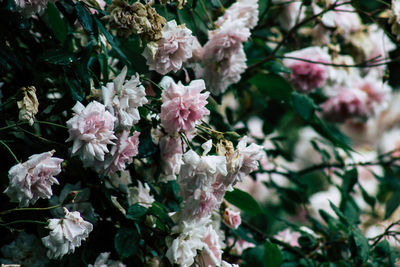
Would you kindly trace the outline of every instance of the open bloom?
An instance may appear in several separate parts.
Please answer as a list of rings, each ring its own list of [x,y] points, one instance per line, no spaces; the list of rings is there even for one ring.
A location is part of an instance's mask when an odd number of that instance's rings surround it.
[[[154,197],[150,194],[150,188],[148,184],[144,182],[144,186],[138,179],[138,186],[128,188],[128,204],[131,205],[136,204],[136,203],[146,208],[147,208],[151,207],[153,202],[155,201]]]
[[[127,163],[132,163],[133,159],[138,153],[139,141],[139,137],[140,133],[136,131],[129,137],[129,131],[126,130],[121,133],[117,135],[118,139],[118,142],[116,146],[113,146],[110,152],[110,158],[107,160],[106,167],[108,170],[107,172],[111,174],[119,170],[120,171],[124,170]]]
[[[318,63],[330,63],[331,59],[326,50],[322,49],[319,47],[309,47],[304,49],[285,54],[286,59],[283,60],[283,63],[292,70],[292,72],[289,77],[296,89],[302,92],[309,92],[324,85],[328,76],[329,67],[325,65]],[[302,60],[310,60],[316,63],[306,62]]]
[[[250,29],[254,28],[257,24],[258,20],[258,0],[238,0],[228,8],[226,10],[223,16],[219,17],[215,24],[220,27],[224,23],[228,20],[240,20],[244,21],[245,26]]]
[[[143,55],[146,59],[150,70],[154,70],[164,75],[171,71],[175,72],[181,69],[183,63],[192,57],[192,51],[194,47],[195,38],[190,30],[184,25],[177,25],[176,20],[171,20],[163,27],[162,38],[156,42],[156,47],[157,45],[155,55],[148,46],[145,49]]]
[[[176,137],[175,138],[168,135],[161,138],[159,143],[160,147],[160,152],[162,163],[163,170],[164,174],[163,181],[175,180],[177,175],[179,174],[180,168],[182,163],[182,142],[180,138]]]
[[[137,73],[136,76],[132,76],[130,80],[125,80],[128,68],[124,67],[120,74],[114,79],[112,83],[107,83],[107,85],[102,87],[102,94],[104,103],[106,107],[110,110],[112,114],[116,116],[118,120],[118,125],[126,127],[130,127],[137,123],[140,119],[138,108],[142,106],[148,102],[146,98],[145,88],[141,84]]]
[[[208,98],[210,92],[201,93],[205,88],[204,80],[193,80],[188,86],[184,86],[181,82],[175,83],[171,81],[169,88],[162,93],[162,103],[160,116],[162,125],[168,133],[172,134],[176,132],[192,130],[195,126],[204,116],[209,114],[209,112],[205,106],[207,103],[206,99]]]
[[[10,182],[10,184],[4,192],[9,196],[12,202],[19,202],[20,206],[25,207],[29,205],[29,203],[34,204],[40,198],[50,198],[52,195],[52,191],[51,187],[54,183],[59,184],[57,180],[54,176],[61,172],[61,163],[63,159],[52,157],[55,151],[46,152],[39,154],[35,154],[29,157],[28,161],[13,166],[9,171],[8,175]]]
[[[61,219],[50,219],[48,227],[51,231],[49,235],[41,239],[43,243],[48,249],[47,256],[50,258],[59,258],[65,255],[75,251],[75,248],[81,246],[81,241],[86,239],[91,231],[93,230],[93,225],[88,222],[83,220],[78,211],[70,212],[64,207],[65,217]]]
[[[199,261],[201,266],[213,267],[214,266],[219,266],[221,265],[222,255],[222,251],[220,242],[219,237],[217,233],[210,224],[207,228],[203,238],[202,239],[203,244],[204,242],[203,254],[201,257],[199,254],[197,260]]]
[[[66,141],[73,141],[72,154],[79,154],[85,166],[89,166],[93,164],[94,160],[104,161],[105,153],[109,152],[107,145],[110,144],[114,144],[112,140],[117,138],[114,134],[113,127],[114,129],[114,122],[116,119],[111,113],[105,110],[105,106],[98,102],[93,101],[85,107],[79,102],[72,108],[75,113],[74,117],[67,121],[67,125],[70,136]]]

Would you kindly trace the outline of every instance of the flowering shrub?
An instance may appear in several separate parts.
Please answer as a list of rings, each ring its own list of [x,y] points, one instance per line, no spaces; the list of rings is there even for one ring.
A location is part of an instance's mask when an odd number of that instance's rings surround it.
[[[400,260],[400,160],[400,108],[399,79],[400,0],[320,0],[149,0],[2,0],[0,4],[0,148],[2,154],[0,208],[0,266],[147,266],[156,267],[179,266],[231,267],[236,266],[399,266]]]

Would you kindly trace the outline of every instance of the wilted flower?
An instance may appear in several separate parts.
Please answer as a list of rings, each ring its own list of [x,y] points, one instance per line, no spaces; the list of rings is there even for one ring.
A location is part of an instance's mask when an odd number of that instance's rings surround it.
[[[54,1],[44,0],[15,0],[16,5],[18,10],[20,10],[23,15],[27,17],[30,17],[38,13],[40,14],[43,13],[47,6],[48,2],[55,2],[55,0]]]
[[[176,132],[192,130],[195,126],[204,116],[209,114],[208,110],[205,106],[207,103],[206,99],[208,98],[210,92],[201,93],[205,88],[204,80],[193,80],[188,86],[184,86],[181,82],[176,83],[171,82],[168,90],[164,90],[162,93],[162,103],[160,116],[162,125],[167,132],[172,134]]]
[[[24,232],[20,232],[15,240],[11,243],[7,245],[4,245],[1,249],[2,258],[0,258],[0,262],[4,264],[13,264],[17,263],[23,266],[36,267],[40,267],[44,266],[48,263],[48,259],[46,256],[46,249],[42,245],[39,239],[34,235],[28,234]]]
[[[64,207],[65,217],[61,219],[49,219],[49,223],[48,228],[51,230],[50,235],[43,238],[42,239],[43,244],[48,248],[47,256],[50,258],[59,258],[65,255],[75,251],[75,248],[81,246],[81,241],[86,239],[91,231],[93,230],[93,225],[90,223],[83,220],[78,211],[70,212]]]
[[[79,102],[72,108],[75,113],[74,117],[67,121],[68,130],[70,135],[66,142],[73,141],[72,154],[79,154],[85,166],[89,166],[93,164],[95,159],[103,162],[105,154],[109,152],[107,145],[110,144],[114,145],[115,144],[111,141],[118,138],[114,135],[114,122],[116,119],[110,112],[105,110],[105,106],[99,102],[93,101],[85,107]]]
[[[146,208],[147,208],[151,207],[153,202],[155,201],[154,197],[150,194],[150,188],[148,184],[144,182],[144,186],[138,179],[138,186],[128,188],[128,204],[131,205],[136,204],[136,203]]]
[[[111,27],[116,27],[119,33],[126,36],[133,34],[138,34],[140,38],[146,41],[156,41],[162,37],[162,28],[165,23],[165,19],[158,14],[154,8],[152,8],[150,3],[144,5],[138,1],[131,5],[126,0],[113,0],[112,4],[106,10],[111,14],[106,17],[109,19]]]
[[[125,267],[126,265],[119,261],[109,260],[110,252],[105,252],[103,253],[102,253],[97,257],[95,262],[94,265],[90,264],[89,263],[88,267]]]
[[[125,169],[125,165],[132,163],[133,159],[138,153],[139,141],[139,137],[140,133],[136,131],[129,137],[129,131],[126,130],[121,133],[117,135],[118,141],[117,145],[113,146],[110,152],[110,159],[107,159],[105,164],[107,169],[107,173],[111,174],[117,171],[121,171]]]
[[[301,1],[295,1],[289,2],[285,0],[273,0],[274,5],[275,4],[283,4],[283,9],[279,14],[278,19],[281,26],[284,30],[289,31],[298,21],[302,21],[305,16],[305,8]]]
[[[156,42],[156,46],[157,48],[155,54],[147,47],[145,49],[143,55],[146,59],[150,70],[154,70],[164,75],[171,71],[175,72],[181,69],[183,63],[192,57],[192,52],[195,39],[190,30],[184,25],[177,25],[176,20],[171,20],[163,27],[162,34],[162,38]]]
[[[33,125],[35,116],[38,112],[38,108],[39,104],[36,94],[36,89],[33,85],[28,87],[22,87],[21,89],[23,92],[24,96],[22,100],[17,102],[17,103],[19,110],[19,120],[22,121],[29,122],[30,125]]]
[[[34,204],[40,198],[49,199],[52,195],[52,191],[51,187],[54,183],[59,184],[57,180],[54,176],[61,172],[61,163],[63,159],[52,157],[55,151],[46,152],[39,154],[35,154],[29,157],[28,161],[13,166],[9,171],[8,175],[10,183],[4,192],[9,196],[12,202],[19,202],[19,205],[25,207],[29,205],[29,203]]]
[[[219,17],[215,24],[220,27],[220,26],[228,21],[240,20],[244,21],[245,26],[250,29],[254,28],[258,22],[258,0],[238,0],[228,8],[226,10],[223,16]]]
[[[132,76],[130,80],[125,80],[128,68],[124,67],[120,74],[114,79],[112,83],[107,83],[107,85],[102,87],[102,95],[105,106],[116,116],[118,120],[118,124],[124,127],[130,127],[137,123],[140,119],[138,108],[142,106],[148,102],[146,98],[145,88],[141,84],[137,73],[136,76]]]
[[[223,216],[223,220],[224,224],[233,229],[237,229],[241,223],[241,219],[240,212],[238,211],[236,212],[228,208],[224,211],[222,218]]]
[[[284,57],[287,57],[283,60],[283,64],[293,70],[289,77],[296,89],[302,92],[309,92],[324,85],[328,76],[329,66],[324,65],[318,63],[330,63],[331,61],[330,57],[326,50],[322,49],[319,47],[309,47],[304,49],[285,54]],[[308,60],[316,63],[306,62],[302,60]]]

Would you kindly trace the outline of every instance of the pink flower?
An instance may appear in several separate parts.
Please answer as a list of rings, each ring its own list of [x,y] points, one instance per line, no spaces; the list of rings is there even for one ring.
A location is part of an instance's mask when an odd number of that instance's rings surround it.
[[[231,251],[232,254],[234,255],[238,255],[238,256],[242,255],[243,251],[247,249],[247,248],[251,248],[256,247],[256,245],[239,238],[236,242]],[[231,237],[229,237],[227,241],[227,246],[231,247],[234,243],[234,239]]]
[[[175,72],[181,69],[183,63],[192,57],[192,53],[195,37],[193,37],[192,32],[184,25],[177,25],[176,20],[169,21],[163,28],[162,37],[156,44],[157,48],[155,53],[148,47],[145,48],[143,55],[146,59],[150,70],[154,70],[163,75],[164,75],[171,71]]]
[[[352,89],[342,87],[339,90],[338,94],[328,99],[322,106],[324,117],[329,120],[339,122],[343,122],[348,119],[356,117],[365,119],[368,115],[368,111],[365,104],[367,100],[367,94],[364,92],[356,88]]]
[[[228,208],[227,210],[226,208],[223,214],[223,221],[225,225],[233,229],[237,229],[241,223],[241,219],[240,212],[236,212]]]
[[[324,85],[328,77],[329,67],[321,64],[302,61],[301,59],[324,63],[330,63],[331,59],[326,50],[324,50],[319,47],[311,47],[285,54],[284,57],[288,57],[299,58],[297,59],[293,59],[287,58],[283,60],[283,63],[292,70],[292,72],[289,77],[296,89],[302,92],[309,92]]]
[[[244,21],[245,26],[250,29],[254,28],[257,24],[258,20],[258,0],[238,0],[233,4],[226,10],[224,15],[218,18],[218,20],[214,23],[218,26],[221,27],[223,23],[226,23],[226,21],[240,20]]]
[[[204,61],[216,61],[218,62],[224,59],[229,58],[234,54],[236,54],[237,50],[241,48],[243,42],[247,41],[250,35],[249,29],[245,27],[243,20],[230,20],[221,25],[221,27],[213,31],[210,31],[208,35],[210,40],[204,45]]]
[[[212,94],[218,95],[226,91],[229,86],[238,82],[241,78],[241,74],[245,71],[247,67],[246,60],[246,56],[242,45],[240,45],[238,49],[228,57],[220,61],[209,61],[204,63],[204,68],[199,76],[203,78]]]
[[[39,154],[35,154],[29,157],[28,161],[13,166],[9,171],[8,175],[10,183],[4,192],[9,196],[12,202],[19,202],[20,207],[26,207],[30,203],[34,205],[39,198],[49,199],[52,195],[52,191],[51,187],[54,183],[59,184],[57,180],[54,176],[61,172],[61,163],[63,159],[52,157],[55,151],[46,152]]]
[[[292,246],[299,246],[298,242],[298,238],[302,235],[298,232],[293,232],[288,228],[280,232],[276,235],[273,237]]]
[[[118,138],[114,135],[113,127],[114,129],[114,122],[116,119],[111,113],[105,110],[105,106],[99,102],[93,101],[85,107],[79,102],[72,108],[75,113],[74,117],[67,121],[67,125],[70,136],[66,141],[73,141],[72,154],[79,154],[85,166],[89,166],[93,164],[95,159],[103,162],[105,154],[109,152],[107,145],[110,144],[114,145],[115,144],[111,141]]]
[[[182,165],[182,142],[180,138],[174,137],[168,135],[161,138],[159,143],[160,147],[160,152],[162,163],[163,171],[166,177],[163,177],[163,181],[175,180],[177,175],[179,174],[181,163]]]
[[[201,266],[211,267],[220,266],[222,258],[222,251],[220,242],[219,237],[217,233],[213,228],[211,225],[209,225],[203,238],[202,237],[202,241],[204,244],[203,253],[203,257],[197,255],[197,259]]]
[[[201,93],[205,88],[204,80],[193,80],[188,86],[184,86],[180,81],[178,84],[171,82],[169,88],[162,93],[162,103],[160,116],[162,125],[167,132],[171,134],[176,132],[192,130],[195,126],[204,116],[209,114],[209,112],[205,106],[208,102],[205,100],[209,97],[209,92]]]
[[[140,132],[135,131],[130,137],[128,129],[123,131],[123,132],[117,135],[118,139],[117,145],[113,146],[110,152],[111,157],[110,160],[106,165],[107,169],[108,169],[107,173],[112,174],[117,171],[121,171],[125,169],[126,164],[132,163],[134,157],[138,154],[139,138]]]

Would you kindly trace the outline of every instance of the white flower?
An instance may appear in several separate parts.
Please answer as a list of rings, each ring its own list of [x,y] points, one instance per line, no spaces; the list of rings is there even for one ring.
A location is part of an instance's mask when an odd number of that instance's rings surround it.
[[[11,243],[7,245],[4,245],[1,249],[2,258],[0,258],[0,262],[6,264],[13,264],[17,263],[23,266],[36,267],[40,267],[44,266],[48,263],[48,259],[46,256],[46,250],[42,245],[39,239],[34,235],[28,234],[24,232],[21,232],[16,239]]]
[[[85,107],[79,102],[72,108],[75,113],[74,117],[67,121],[68,130],[70,135],[66,142],[73,141],[72,154],[79,154],[85,166],[89,166],[93,164],[95,159],[103,162],[105,154],[109,152],[107,145],[110,144],[114,144],[112,140],[117,138],[114,134],[114,122],[116,119],[111,113],[105,110],[105,106],[99,102],[93,101]]]
[[[10,198],[12,202],[19,202],[19,205],[25,207],[29,205],[29,203],[34,204],[40,198],[49,199],[52,195],[52,191],[51,187],[54,183],[59,184],[57,179],[53,177],[61,172],[61,163],[63,159],[52,157],[55,151],[46,152],[39,154],[35,154],[29,157],[28,161],[13,166],[9,171],[8,175],[10,183],[6,190],[4,191]]]
[[[141,84],[138,73],[136,76],[132,76],[130,80],[125,80],[128,68],[124,67],[120,74],[114,79],[112,83],[107,83],[107,85],[102,87],[102,94],[104,103],[109,110],[118,118],[118,124],[125,127],[130,127],[137,123],[140,119],[138,108],[142,106],[148,102],[146,98],[145,88]]]
[[[305,7],[302,3],[301,1],[295,1],[289,2],[285,0],[273,0],[274,5],[275,4],[283,4],[283,10],[279,13],[278,20],[281,26],[284,30],[288,31],[295,25],[297,21],[299,22],[303,20],[305,16],[305,12],[306,8]]]
[[[220,241],[217,233],[210,224],[203,235],[203,236],[202,240],[204,244],[203,253],[202,257],[199,255],[197,259],[200,263],[201,266],[213,267],[214,266],[221,266],[222,252]]]
[[[211,223],[209,218],[204,218],[197,221],[186,222],[188,221],[183,221],[172,229],[172,233],[180,233],[179,237],[173,240],[166,253],[166,256],[172,264],[178,264],[183,267],[188,267],[192,265],[197,254],[197,250],[202,250],[205,245],[202,240],[203,236],[207,229],[207,224]]]
[[[140,205],[146,208],[147,208],[151,207],[153,202],[155,201],[154,197],[150,194],[150,188],[148,184],[144,182],[144,186],[139,180],[138,182],[138,186],[136,187],[132,187],[128,188],[128,204],[131,205],[138,203]]]
[[[195,38],[190,30],[184,25],[177,25],[176,20],[171,20],[163,27],[162,34],[162,38],[156,42],[156,51],[153,52],[154,48],[152,49],[147,46],[144,51],[143,55],[146,59],[150,70],[154,70],[163,75],[164,75],[171,71],[176,72],[182,68],[182,64],[192,57],[192,53],[194,48],[194,44]]]
[[[48,228],[51,230],[50,235],[43,238],[42,239],[43,244],[48,248],[47,256],[50,258],[59,258],[65,255],[75,251],[75,248],[81,246],[81,241],[86,239],[91,231],[93,230],[93,225],[88,222],[83,220],[78,211],[70,212],[64,207],[65,217],[61,219],[49,219],[49,223]]]
[[[89,263],[88,267],[125,267],[126,265],[119,261],[109,260],[110,252],[105,252],[103,253],[102,253],[97,257],[95,262],[94,265],[90,264]]]

